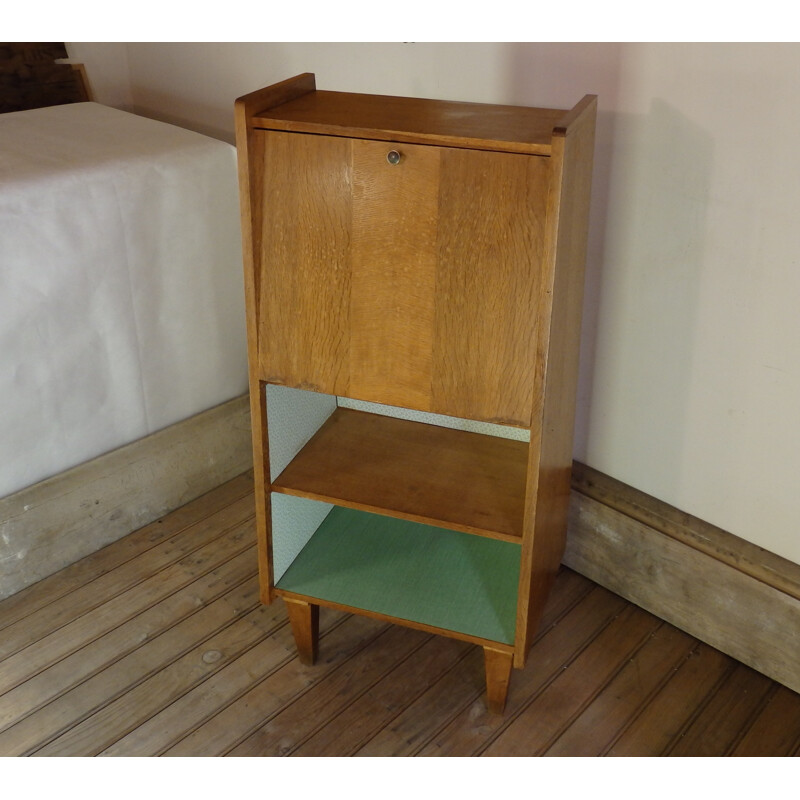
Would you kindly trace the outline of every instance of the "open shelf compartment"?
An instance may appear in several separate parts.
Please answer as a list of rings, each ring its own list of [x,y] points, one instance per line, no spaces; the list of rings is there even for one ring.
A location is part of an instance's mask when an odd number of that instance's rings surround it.
[[[277,590],[303,596],[311,602],[318,600],[460,634],[466,636],[510,645],[514,643],[520,556],[519,545],[342,507],[335,506],[276,585]]]
[[[528,448],[526,442],[469,432],[339,407],[271,485],[274,492],[311,499],[517,543],[521,541]]]

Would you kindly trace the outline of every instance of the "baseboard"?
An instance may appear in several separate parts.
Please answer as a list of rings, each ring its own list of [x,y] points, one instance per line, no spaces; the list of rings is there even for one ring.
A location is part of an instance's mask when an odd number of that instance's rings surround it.
[[[800,692],[800,566],[751,544],[576,462],[573,469],[573,487],[565,564],[592,580],[795,691]]]
[[[4,498],[0,499],[0,598],[8,596],[201,495],[252,467],[252,450],[248,396],[241,396]]]

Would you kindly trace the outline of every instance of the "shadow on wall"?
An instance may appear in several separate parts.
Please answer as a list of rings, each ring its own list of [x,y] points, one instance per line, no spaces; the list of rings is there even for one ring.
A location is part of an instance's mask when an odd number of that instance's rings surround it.
[[[136,113],[198,132],[234,145],[234,99],[285,77],[283,64],[286,60],[285,45],[261,43],[219,42],[186,42],[163,44],[165,43],[136,43],[130,65],[133,108]]]
[[[607,437],[616,435],[624,440],[629,475],[620,477],[630,483],[638,465],[648,464],[649,479],[670,497],[680,488],[690,396],[693,388],[695,337],[701,334],[697,317],[705,250],[713,148],[712,137],[674,107],[655,98],[644,115],[616,115],[615,165],[610,186],[602,287],[598,317],[597,342],[603,349],[594,362],[601,365],[593,389],[602,396],[603,415],[597,417],[598,436],[592,431],[592,450],[599,452],[611,444]]]
[[[617,43],[538,43],[534,44],[509,44],[507,68],[511,103],[569,109],[587,94],[598,94],[598,106],[586,270],[579,383],[576,416],[574,454],[582,462],[586,457],[592,390],[594,380],[598,317],[601,304],[603,268],[614,144],[614,132],[620,87],[623,44]]]
[[[671,491],[679,484],[692,375],[692,360],[701,271],[703,267],[713,150],[711,136],[675,108],[654,98],[645,114],[620,113],[622,86],[636,84],[626,70],[626,44],[599,43],[595,44],[509,44],[508,74],[510,102],[568,108],[588,93],[599,95],[595,150],[574,452],[576,458],[606,471],[615,463],[614,454],[627,447],[629,465],[658,461],[655,471],[661,488]]]
[[[182,102],[179,111],[164,112],[156,109],[175,108],[174,96],[169,93],[148,89],[146,95],[146,106],[135,101],[131,110],[138,115],[180,127],[234,145],[235,145],[233,99],[230,104],[228,121],[221,115],[218,107],[211,103],[202,103],[195,101],[190,103]],[[213,124],[200,122],[209,119],[215,120]],[[140,99],[140,94],[136,94],[134,100]]]

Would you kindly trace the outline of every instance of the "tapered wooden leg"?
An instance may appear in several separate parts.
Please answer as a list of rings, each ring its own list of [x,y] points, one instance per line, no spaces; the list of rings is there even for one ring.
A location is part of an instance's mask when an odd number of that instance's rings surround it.
[[[513,654],[492,649],[484,646],[484,655],[487,691],[487,705],[490,712],[500,714],[504,711],[508,690],[513,661]]]
[[[311,603],[284,598],[286,603],[288,614],[300,661],[307,665],[313,665],[317,657],[319,632],[319,606]]]

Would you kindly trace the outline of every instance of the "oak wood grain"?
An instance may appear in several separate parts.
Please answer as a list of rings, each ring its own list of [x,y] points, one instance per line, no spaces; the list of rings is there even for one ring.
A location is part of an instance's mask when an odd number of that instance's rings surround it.
[[[258,358],[260,378],[268,382],[398,406],[529,428],[534,390],[535,327],[539,301],[538,262],[542,257],[550,159],[520,155],[403,145],[399,165],[388,164],[384,143],[263,131],[262,207],[270,209],[260,229]]]
[[[564,110],[497,105],[327,91],[319,90],[255,115],[252,124],[273,129],[413,143],[431,144],[549,155],[553,129],[565,116]]]
[[[252,117],[257,112],[288,101],[315,90],[314,74],[305,73],[237,98],[234,105],[234,118],[240,205],[248,361],[248,373],[254,470],[255,480],[256,531],[262,602],[269,604],[272,599],[272,547],[270,498],[264,488],[269,479],[269,447],[265,387],[260,377],[258,340],[261,322],[261,243],[263,208],[264,139],[252,131]]]
[[[513,647],[502,642],[492,640],[451,629],[447,629],[424,623],[374,611],[360,607],[351,606],[334,601],[288,591],[278,588],[275,594],[286,599],[293,599],[304,602],[317,604],[321,607],[352,614],[359,615],[382,622],[389,622],[402,627],[406,627],[426,633],[434,634],[477,645],[481,647],[489,646],[501,650],[512,652]]]
[[[527,447],[524,442],[457,430],[339,407],[327,420],[318,432],[272,484],[273,491],[309,498],[510,541],[520,541]]]
[[[489,712],[495,714],[502,714],[505,707],[513,663],[513,652],[501,652],[489,647],[483,647],[486,682],[486,701]]]
[[[551,173],[547,203],[547,221],[539,304],[536,359],[529,367],[536,375],[529,466],[529,481],[526,502],[515,667],[523,665],[550,587],[561,562],[565,548],[572,462],[572,449],[580,347],[580,337],[597,100],[591,97],[580,104],[580,113],[569,117],[569,127],[554,132]]]
[[[250,318],[255,320],[253,371],[260,383],[273,383],[340,396],[531,429],[526,465],[521,471],[525,494],[520,530],[518,483],[513,486],[514,521],[509,525],[508,503],[472,496],[471,472],[443,464],[452,474],[419,491],[422,459],[412,458],[407,436],[394,473],[385,458],[364,462],[364,441],[334,469],[327,448],[312,445],[275,481],[274,490],[498,538],[522,536],[523,561],[518,588],[515,666],[523,667],[564,550],[596,101],[588,95],[571,112],[319,91],[308,74],[281,85],[287,97],[256,113],[254,101],[241,114],[256,165],[246,166],[252,203],[241,208],[252,236]],[[328,459],[326,469],[313,469],[311,451]],[[267,435],[260,418],[261,438],[254,446],[263,450]],[[260,523],[260,538],[270,538],[268,521]],[[267,513],[269,499],[260,502],[259,515]],[[335,425],[329,423],[317,439],[324,439]],[[340,438],[342,452],[354,445]],[[270,560],[268,540],[261,560]],[[390,145],[398,158],[385,158]]]
[[[234,116],[242,228],[245,297],[247,314],[248,353],[256,353],[257,334],[259,321],[260,231],[262,208],[261,188],[263,181],[261,170],[263,159],[258,146],[263,140],[252,132],[252,117],[256,113],[316,90],[314,74],[305,73],[250,93],[237,99],[234,104]],[[254,370],[251,358],[250,367],[252,380]]]
[[[315,663],[318,651],[319,629],[319,605],[292,599],[284,598],[299,657],[302,663],[309,666]]]
[[[351,262],[350,245],[352,221],[350,180],[351,143],[344,139],[260,132],[264,145],[263,204],[269,211],[261,220],[260,286],[258,342],[259,374],[264,381],[332,394],[347,394],[349,381],[349,351]]]
[[[508,154],[460,150],[442,150],[436,283],[436,309],[432,385],[432,410],[438,413],[530,428],[535,386],[536,327],[541,281],[539,264],[543,255],[545,214],[551,159]]]
[[[400,162],[392,165],[386,160],[390,147],[383,142],[357,141],[353,143],[353,192],[352,271],[350,305],[350,377],[349,396],[403,407],[430,411],[431,403],[433,322],[436,304],[435,286],[440,154],[437,148],[408,145],[400,147]]]

